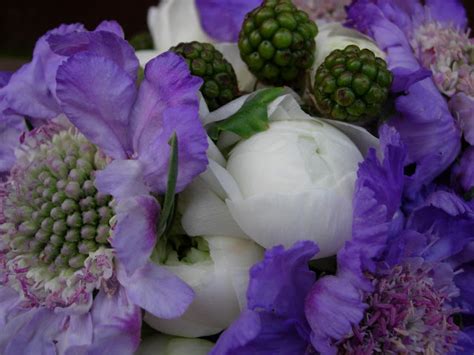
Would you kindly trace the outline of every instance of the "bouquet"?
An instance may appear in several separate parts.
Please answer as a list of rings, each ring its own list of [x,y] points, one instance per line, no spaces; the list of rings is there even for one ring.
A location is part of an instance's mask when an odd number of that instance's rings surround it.
[[[464,8],[458,0],[367,0],[341,1],[295,0],[165,0],[149,11],[148,21],[155,48],[136,51],[125,39],[121,26],[107,20],[91,31],[80,24],[61,25],[45,34],[36,43],[32,61],[13,73],[0,73],[0,354],[470,354],[474,352],[474,41],[470,36]]]

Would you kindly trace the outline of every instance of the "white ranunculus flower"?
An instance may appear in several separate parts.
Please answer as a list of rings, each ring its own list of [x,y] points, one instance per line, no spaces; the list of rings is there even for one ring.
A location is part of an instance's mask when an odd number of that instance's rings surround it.
[[[175,337],[159,334],[155,335],[146,337],[142,342],[137,350],[136,355],[154,355],[158,354],[163,355],[207,355],[214,345],[212,342],[206,340]]]
[[[356,45],[362,49],[370,49],[378,57],[386,60],[386,55],[377,45],[372,39],[356,30],[345,27],[340,23],[332,22],[333,23],[318,24],[319,32],[316,38],[315,62],[312,68],[311,78],[313,79],[318,68],[325,59],[333,50],[342,49],[349,45]]]
[[[175,258],[168,261],[160,266],[174,273],[194,289],[195,295],[194,301],[180,318],[172,319],[163,319],[157,318],[150,314],[145,314],[144,319],[150,326],[161,332],[178,336],[197,337],[215,334],[228,327],[238,316],[241,310],[245,308],[246,302],[245,294],[247,289],[250,267],[263,258],[263,249],[251,240],[221,236],[203,237],[209,247],[209,257],[188,264]]]
[[[277,98],[269,107],[270,128],[266,131],[258,133],[246,140],[242,140],[234,134],[224,133],[217,144],[223,151],[236,144],[230,153],[227,164],[220,158],[216,161],[217,154],[209,155],[210,162],[208,171],[200,177],[202,184],[195,187],[194,197],[212,195],[203,206],[198,206],[196,199],[188,198],[184,203],[183,210],[184,228],[189,235],[206,234],[208,229],[222,229],[226,226],[233,226],[235,235],[240,231],[267,249],[279,243],[288,247],[298,240],[306,239],[316,241],[321,249],[318,258],[335,254],[345,241],[351,238],[352,212],[352,200],[357,168],[370,147],[378,148],[378,140],[363,128],[345,123],[323,120],[309,116],[302,110],[292,94]],[[251,95],[236,100],[204,117],[203,122],[207,124],[226,118],[235,113]],[[218,210],[225,219],[219,221],[214,211]]]

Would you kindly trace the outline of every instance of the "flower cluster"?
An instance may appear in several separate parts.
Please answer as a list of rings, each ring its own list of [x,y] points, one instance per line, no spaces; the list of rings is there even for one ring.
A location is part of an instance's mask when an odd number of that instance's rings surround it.
[[[177,354],[469,354],[474,348],[474,47],[463,6],[456,0],[368,0],[338,1],[298,0],[194,0],[164,0],[149,10],[148,21],[155,49],[135,52],[117,22],[105,21],[91,32],[79,24],[63,25],[46,33],[36,43],[32,61],[13,73],[0,73],[0,348],[1,354],[150,354],[154,353]]]

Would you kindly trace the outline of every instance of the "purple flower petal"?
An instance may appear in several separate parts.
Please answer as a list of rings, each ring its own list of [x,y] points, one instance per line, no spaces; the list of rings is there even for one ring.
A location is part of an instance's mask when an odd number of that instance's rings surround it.
[[[74,32],[62,35],[56,34],[50,35],[47,39],[52,51],[57,54],[65,57],[69,57],[80,52],[87,52],[111,60],[127,73],[134,82],[137,78],[139,63],[132,46],[121,37],[112,32],[101,30],[97,32]],[[111,28],[108,24],[103,28]]]
[[[285,251],[282,246],[277,246],[267,251],[264,260],[252,267],[250,271],[250,279],[247,294],[248,304],[248,308],[252,310],[264,310],[275,315],[305,323],[305,319],[303,306],[306,295],[316,280],[313,272],[309,270],[308,263],[317,253],[319,249],[315,243],[310,241],[303,241],[297,243],[292,247]]]
[[[358,324],[362,318],[367,307],[362,301],[360,291],[344,278],[329,276],[321,279],[314,285],[307,297],[305,304],[305,313],[312,330],[311,341],[315,349],[323,353],[329,353],[331,348],[330,339],[338,340],[350,334],[353,324]]]
[[[111,20],[113,21],[103,21],[96,27],[95,31],[104,31],[113,33],[117,36],[123,39],[124,39],[124,32],[122,28],[118,22]]]
[[[33,308],[9,319],[7,324],[0,333],[0,353],[4,355],[33,354],[56,355],[56,349],[55,340],[59,334],[64,317],[63,315],[58,315],[46,308]]]
[[[272,314],[256,312],[247,310],[243,312],[237,321],[236,321],[220,336],[216,345],[210,352],[211,355],[226,354],[270,354],[305,354],[308,347],[308,343],[299,333],[296,328],[294,323],[285,319]]]
[[[393,217],[400,206],[404,183],[403,171],[406,152],[401,142],[398,134],[394,129],[383,125],[379,133],[384,153],[383,165],[379,163],[374,151],[369,152],[368,156],[360,165],[353,200],[353,238],[347,245],[348,249],[359,248],[364,251],[360,255],[362,259],[362,265],[364,269],[371,268],[372,260],[384,249]],[[344,263],[355,261],[350,257],[338,256],[338,261]],[[340,252],[345,255],[344,249]],[[340,272],[345,272],[343,267]]]
[[[132,151],[129,136],[129,116],[136,97],[136,88],[135,83],[129,75],[116,64],[109,59],[86,53],[79,53],[70,58],[58,69],[57,78],[57,94],[63,110],[74,125],[92,142],[103,149],[105,153],[115,158],[126,158]]]
[[[4,329],[7,323],[7,321],[10,316],[15,310],[21,301],[20,297],[17,291],[5,286],[0,286],[0,329]]]
[[[183,314],[194,299],[194,290],[175,275],[165,269],[158,266],[149,261],[143,268],[139,269],[132,275],[128,276],[124,270],[119,267],[118,278],[120,282],[125,289],[130,300],[150,313],[157,317],[168,319],[177,318]]]
[[[468,96],[463,93],[458,93],[452,97],[449,103],[449,107],[460,127],[463,133],[464,138],[469,144],[474,145],[474,98]]]
[[[54,53],[50,48],[47,42],[47,38],[52,35],[84,31],[84,27],[78,23],[71,25],[63,25],[48,32],[37,41],[33,54],[33,59],[31,63],[26,64],[13,74],[7,86],[0,91],[0,96],[4,95],[10,107],[19,114],[35,118],[46,119],[53,118],[60,114],[61,110],[55,98],[54,87],[57,68],[65,58]]]
[[[117,224],[115,226],[111,243],[121,264],[128,275],[132,274],[138,269],[145,266],[150,257],[156,242],[156,228],[159,212],[159,206],[154,197],[147,195],[141,195],[128,198],[119,199],[116,209]]]
[[[209,36],[219,41],[228,42],[237,42],[239,33],[244,19],[245,15],[257,7],[262,3],[262,0],[228,0],[224,1],[218,0],[196,0],[202,26]]]
[[[20,144],[20,136],[26,129],[25,123],[22,117],[14,115],[5,115],[0,112],[0,178],[3,175],[8,173],[13,165],[16,159],[14,151],[16,147]]]
[[[80,346],[89,347],[93,341],[93,327],[92,318],[90,313],[86,313],[81,315],[72,315],[67,319],[63,328],[67,328],[60,335],[58,338],[57,348],[59,353],[64,354],[74,354],[74,352]]]
[[[131,120],[133,137],[133,146],[138,156],[138,160],[143,163],[146,182],[154,191],[163,193],[166,189],[170,148],[168,143],[173,133],[177,133],[178,143],[178,177],[176,191],[180,192],[196,176],[205,170],[207,163],[206,151],[208,146],[206,133],[199,119],[198,113],[199,107],[198,91],[202,82],[199,78],[191,76],[188,67],[182,58],[171,52],[167,52],[149,62],[145,69],[145,79],[141,84],[136,104],[135,104]]]
[[[432,19],[437,21],[446,25],[450,25],[453,27],[458,27],[461,29],[465,29],[468,23],[468,21],[464,7],[461,1],[455,0],[425,0],[425,4],[429,11],[429,15]]]
[[[417,232],[425,235],[427,247],[423,251],[422,255],[426,260],[439,261],[443,261],[455,254],[460,253],[474,237],[472,233],[474,229],[474,211],[469,204],[464,201],[458,196],[451,192],[439,190],[431,194],[421,205],[414,209],[407,221],[407,229],[413,230]]]
[[[474,314],[474,265],[467,265],[463,267],[461,272],[454,277],[454,281],[460,292],[460,296],[454,301],[463,309],[464,313]]]
[[[131,354],[136,350],[140,342],[141,330],[141,312],[140,308],[131,302],[122,288],[119,288],[114,295],[109,295],[103,291],[99,292],[95,298],[92,310],[92,316],[94,327],[94,340],[92,348],[88,349],[88,354]]]
[[[452,173],[452,180],[454,180],[455,185],[458,185],[460,190],[464,193],[469,191],[474,188],[474,146],[470,146],[462,153],[461,157],[458,162],[453,168]]]
[[[13,73],[13,72],[0,71],[0,88],[4,87],[9,81]]]
[[[95,177],[95,184],[98,190],[102,193],[111,195],[117,198],[122,198],[148,194],[149,190],[144,183],[143,172],[143,168],[140,162],[135,160],[114,160],[104,169],[96,172]]]
[[[407,195],[413,195],[424,185],[428,184],[451,164],[459,153],[461,135],[449,111],[445,100],[438,91],[430,78],[412,85],[409,89],[407,95],[396,98],[396,108],[400,115],[390,120],[389,124],[395,126],[408,150],[407,164],[416,164],[415,173],[407,179]]]

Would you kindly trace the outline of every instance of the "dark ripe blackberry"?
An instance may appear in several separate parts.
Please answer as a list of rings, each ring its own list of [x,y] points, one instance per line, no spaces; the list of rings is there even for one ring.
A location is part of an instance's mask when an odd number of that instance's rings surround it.
[[[262,82],[273,85],[284,85],[295,86],[295,82],[314,64],[315,38],[318,32],[317,26],[304,11],[299,10],[290,0],[265,0],[262,5],[246,15],[239,37],[239,48],[241,57],[253,74]]]
[[[326,117],[338,120],[352,122],[363,122],[378,115],[387,99],[392,80],[392,75],[383,59],[376,57],[373,52],[367,49],[361,49],[353,44],[342,50],[336,49],[329,54],[316,72],[313,91],[318,108]]]
[[[204,81],[201,90],[210,111],[213,111],[236,98],[239,94],[237,79],[233,67],[214,46],[208,43],[193,42],[181,43],[176,46],[171,48],[170,50],[182,56],[186,61],[193,75],[201,77]]]

